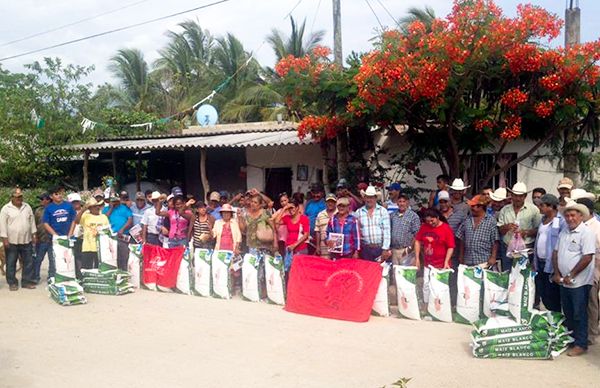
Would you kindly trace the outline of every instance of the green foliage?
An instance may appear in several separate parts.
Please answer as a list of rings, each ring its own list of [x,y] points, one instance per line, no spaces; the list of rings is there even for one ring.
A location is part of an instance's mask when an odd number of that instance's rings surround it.
[[[43,187],[38,187],[34,188],[23,190],[23,194],[24,202],[28,203],[34,210],[38,206],[39,202],[38,196],[47,191],[47,188]],[[0,187],[0,207],[1,207],[8,203],[11,199],[11,193],[14,189],[14,187]]]

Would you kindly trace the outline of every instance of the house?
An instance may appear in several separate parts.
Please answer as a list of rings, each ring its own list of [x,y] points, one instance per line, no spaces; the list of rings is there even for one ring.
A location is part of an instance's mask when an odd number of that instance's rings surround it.
[[[136,182],[139,190],[141,178],[144,173],[152,182],[156,181],[164,189],[177,185],[182,186],[185,192],[193,194],[199,198],[213,190],[226,190],[230,192],[237,192],[256,187],[274,198],[281,192],[307,191],[311,182],[321,181],[323,165],[320,146],[308,140],[300,140],[297,135],[297,124],[288,122],[257,122],[238,124],[221,124],[208,127],[192,126],[175,135],[153,135],[102,139],[93,143],[71,145],[69,149],[83,153],[83,190],[100,185],[100,176],[107,175],[112,170],[112,175],[118,176],[121,183]],[[99,156],[90,161],[91,154]]]

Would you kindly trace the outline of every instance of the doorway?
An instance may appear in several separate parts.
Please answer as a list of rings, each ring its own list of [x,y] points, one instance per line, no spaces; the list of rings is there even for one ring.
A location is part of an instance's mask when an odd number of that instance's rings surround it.
[[[279,195],[284,192],[291,196],[292,192],[292,177],[293,173],[291,168],[267,168],[265,171],[265,192],[275,203],[276,209],[279,205],[278,200]]]

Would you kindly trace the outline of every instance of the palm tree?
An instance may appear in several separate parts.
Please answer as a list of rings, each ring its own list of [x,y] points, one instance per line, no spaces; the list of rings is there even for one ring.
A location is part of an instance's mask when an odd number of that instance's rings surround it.
[[[250,85],[254,85],[260,81],[259,74],[260,66],[255,59],[249,59],[251,54],[245,50],[242,44],[233,34],[229,33],[224,37],[218,38],[216,46],[213,52],[215,66],[227,82],[221,93],[227,96],[233,96],[243,88]],[[245,62],[249,60],[248,64],[244,66]]]
[[[413,22],[418,20],[424,23],[424,24],[429,31],[433,22],[436,17],[434,9],[428,6],[423,7],[425,8],[414,7],[410,7],[407,11],[407,15],[403,17],[398,20],[398,27],[405,33],[407,33],[408,26]]]
[[[113,63],[109,64],[109,69],[120,82],[120,88],[122,91],[122,103],[138,110],[151,111],[152,100],[151,96],[153,87],[149,72],[148,65],[144,58],[143,53],[137,49],[121,49],[109,60]]]
[[[291,34],[287,36],[279,30],[273,29],[267,40],[271,45],[278,61],[287,56],[292,55],[296,57],[301,57],[312,50],[317,45],[322,41],[325,31],[321,30],[312,33],[304,39],[306,18],[299,27],[292,16],[290,17],[291,25]]]

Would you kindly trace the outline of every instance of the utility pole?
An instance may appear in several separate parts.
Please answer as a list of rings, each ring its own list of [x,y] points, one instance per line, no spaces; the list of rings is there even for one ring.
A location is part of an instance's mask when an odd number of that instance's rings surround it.
[[[577,132],[572,128],[565,130],[563,149],[563,175],[572,179],[577,188],[580,184],[580,174],[577,141]],[[567,8],[565,12],[565,47],[567,48],[580,43],[580,22],[581,12],[579,6],[579,0],[569,0]]]
[[[341,70],[343,66],[342,39],[341,24],[341,9],[340,0],[332,0],[333,6],[334,43],[334,62]],[[348,168],[347,151],[348,146],[347,131],[343,130],[337,134],[336,139],[337,172],[338,180],[347,177]]]

